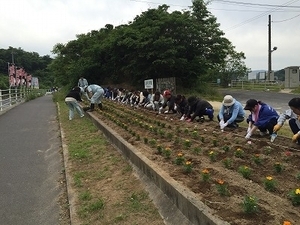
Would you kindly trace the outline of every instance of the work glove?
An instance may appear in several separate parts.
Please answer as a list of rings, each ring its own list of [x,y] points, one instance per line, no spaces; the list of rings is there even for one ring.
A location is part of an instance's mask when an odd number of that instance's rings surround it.
[[[221,130],[222,130],[229,124],[227,122],[225,123],[220,126]]]
[[[185,118],[184,114],[180,119],[180,121],[183,121]]]
[[[252,132],[247,132],[247,135],[245,137],[247,140],[250,139],[252,134],[250,133]]]
[[[292,138],[292,141],[295,142],[299,139],[300,135],[299,131],[298,133],[294,134]]]
[[[219,123],[220,127],[222,125],[224,125],[224,120],[221,120]]]
[[[159,113],[160,115],[163,109],[163,107],[160,107],[159,109]]]
[[[273,129],[274,134],[275,133],[281,129],[279,128],[283,127],[279,124],[276,124]]]
[[[168,114],[170,112],[167,110],[163,113]]]

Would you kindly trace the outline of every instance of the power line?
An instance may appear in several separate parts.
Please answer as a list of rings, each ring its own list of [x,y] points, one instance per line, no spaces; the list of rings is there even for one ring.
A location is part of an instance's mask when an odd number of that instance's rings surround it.
[[[229,31],[237,28],[244,25],[249,23],[260,18],[269,14],[272,12],[276,11],[279,9],[277,8],[270,10],[260,14],[256,16],[242,22],[226,29],[225,30]],[[285,3],[280,6],[286,6],[294,3],[298,1],[299,0],[292,0]]]
[[[212,2],[221,2],[234,4],[239,5],[255,6],[268,7],[285,8],[300,8],[300,6],[283,5],[266,4],[253,3],[245,2],[228,1],[226,0],[215,0]]]
[[[279,21],[271,21],[274,23],[278,23],[285,22],[291,20],[300,16],[300,14],[297,15],[288,19],[283,20]]]

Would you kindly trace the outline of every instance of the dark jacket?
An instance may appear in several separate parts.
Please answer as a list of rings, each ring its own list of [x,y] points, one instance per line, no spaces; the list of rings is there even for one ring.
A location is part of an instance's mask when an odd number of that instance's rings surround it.
[[[181,114],[181,116],[183,115],[187,115],[189,111],[189,105],[187,99],[183,96],[177,96],[176,100],[177,108],[177,112],[178,110]]]
[[[82,101],[80,94],[80,88],[78,87],[76,87],[72,89],[66,96],[67,97],[72,97],[78,101]]]
[[[175,99],[176,97],[172,95],[171,95],[169,99],[168,100],[167,98],[162,106],[164,109],[167,105],[168,107],[168,111],[171,111],[176,112],[175,108],[174,110],[175,104]]]
[[[206,114],[206,109],[213,109],[213,106],[207,101],[202,99],[198,99],[189,103],[190,104],[190,108],[188,113],[188,117],[190,117],[192,121],[193,120],[198,116],[201,117]],[[193,114],[192,116],[190,115]]]
[[[279,116],[277,112],[270,106],[264,103],[260,103],[261,107],[259,113],[259,115],[257,121],[253,121],[252,116],[252,112],[248,117],[248,118],[247,122],[251,121],[253,124],[259,128],[261,127],[265,127],[266,125],[270,120],[275,119],[277,120]]]

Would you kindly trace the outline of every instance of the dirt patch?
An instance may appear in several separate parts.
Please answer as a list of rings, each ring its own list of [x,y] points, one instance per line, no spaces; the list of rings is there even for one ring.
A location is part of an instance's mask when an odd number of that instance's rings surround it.
[[[190,189],[207,205],[214,210],[216,215],[233,225],[268,224],[281,224],[285,221],[290,221],[293,225],[300,221],[299,207],[293,205],[288,195],[290,191],[300,187],[299,172],[300,174],[299,163],[300,155],[298,146],[289,141],[291,140],[278,136],[274,144],[269,142],[269,137],[261,137],[255,134],[250,142],[245,140],[245,128],[238,128],[234,130],[226,129],[222,133],[216,121],[206,121],[202,123],[190,123],[179,121],[177,115],[157,115],[153,112],[142,109],[135,109],[109,101],[104,101],[104,111],[92,112],[130,143],[136,147],[146,156],[176,180]]]

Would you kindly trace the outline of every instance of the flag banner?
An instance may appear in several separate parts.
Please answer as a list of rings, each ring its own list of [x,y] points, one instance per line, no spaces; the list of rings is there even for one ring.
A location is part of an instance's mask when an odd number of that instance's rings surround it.
[[[27,87],[31,87],[32,83],[32,76],[31,75],[27,75],[26,77],[26,81]]]
[[[16,85],[16,69],[14,65],[12,64],[10,64],[8,69],[9,71],[8,70],[9,76],[9,86],[11,87],[15,87]]]

